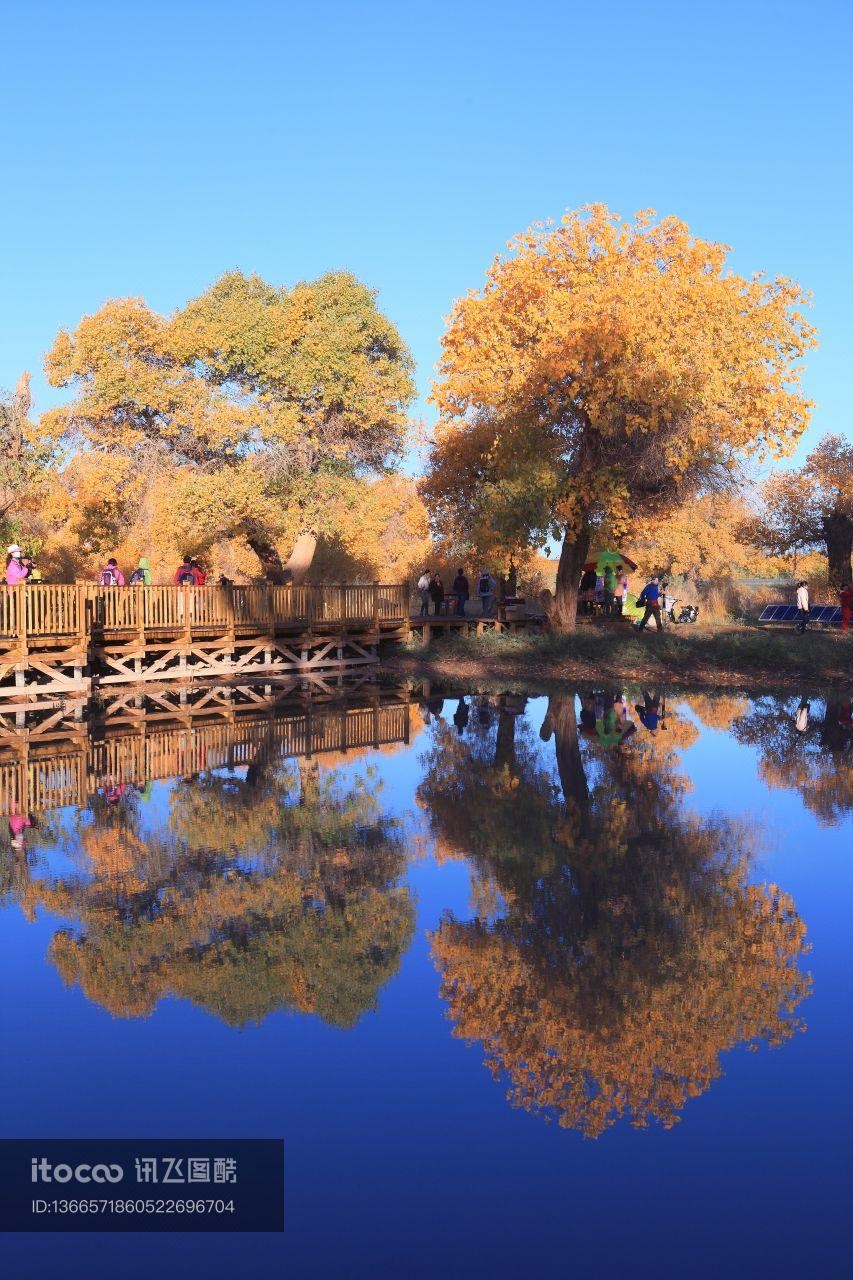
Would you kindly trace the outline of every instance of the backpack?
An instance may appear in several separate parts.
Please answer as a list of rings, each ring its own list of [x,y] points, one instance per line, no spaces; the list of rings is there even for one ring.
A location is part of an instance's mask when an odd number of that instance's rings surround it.
[[[116,571],[110,566],[105,566],[99,576],[98,585],[103,586],[115,586],[119,583]]]
[[[478,594],[483,595],[487,595],[491,593],[491,583],[488,575],[482,575],[479,581],[478,588]]]
[[[648,602],[648,598],[647,593],[648,589],[646,586],[641,592],[637,599],[637,606],[643,606]]]
[[[145,585],[145,572],[142,568],[138,568],[133,571],[129,580],[129,585]]]
[[[195,585],[196,579],[194,570],[190,567],[186,567],[180,571],[178,578],[178,585]]]

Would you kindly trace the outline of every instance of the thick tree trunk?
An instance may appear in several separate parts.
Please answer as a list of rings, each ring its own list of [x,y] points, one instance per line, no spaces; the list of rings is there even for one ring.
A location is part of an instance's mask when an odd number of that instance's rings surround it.
[[[249,529],[246,534],[247,542],[260,561],[267,581],[275,585],[280,585],[287,581],[287,576],[278,551],[268,538],[258,531]]]
[[[317,537],[308,532],[299,534],[284,569],[287,580],[299,586],[304,581],[311,566],[317,545]]]
[[[853,518],[842,513],[833,513],[824,520],[824,533],[828,558],[828,580],[830,585],[837,587],[851,582],[851,552],[853,552]]]
[[[260,531],[252,528],[246,534],[248,544],[259,558],[267,581],[275,585],[290,583],[300,585],[305,579],[312,563],[317,541],[313,534],[303,533],[298,536],[288,561],[284,564],[276,548],[268,538]]]
[[[554,630],[560,632],[573,632],[576,625],[578,598],[578,589],[583,565],[586,561],[590,545],[590,534],[585,531],[574,537],[567,534],[562,545],[557,573],[555,601],[551,620]]]

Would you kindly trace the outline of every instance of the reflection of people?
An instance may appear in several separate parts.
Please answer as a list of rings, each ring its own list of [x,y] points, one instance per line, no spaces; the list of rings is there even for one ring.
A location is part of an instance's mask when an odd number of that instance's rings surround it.
[[[641,721],[645,727],[652,735],[656,735],[659,727],[664,728],[665,724],[659,723],[663,714],[661,707],[661,700],[660,695],[643,690],[643,704],[635,704],[635,709]]]
[[[596,703],[594,693],[587,692],[581,696],[581,702],[580,723],[581,727],[585,732],[594,734],[596,723]]]
[[[14,812],[9,815],[8,820],[12,847],[17,851],[24,849],[24,830],[37,825],[34,816]]]
[[[454,724],[460,737],[462,736],[469,719],[469,709],[464,697],[460,697],[456,710],[453,717]]]
[[[810,705],[809,701],[803,699],[798,706],[795,721],[795,727],[798,733],[806,733],[809,723]]]

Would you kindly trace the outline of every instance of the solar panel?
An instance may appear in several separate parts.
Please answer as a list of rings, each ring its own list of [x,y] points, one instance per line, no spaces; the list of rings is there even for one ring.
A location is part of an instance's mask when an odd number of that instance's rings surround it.
[[[783,622],[796,620],[799,615],[799,611],[794,605],[782,604],[776,604],[765,607],[758,619],[759,623],[774,622]]]
[[[794,622],[799,619],[799,609],[793,604],[773,604],[765,607],[758,619],[758,623],[777,623]],[[813,623],[829,624],[840,623],[841,619],[841,610],[839,605],[815,605],[810,609],[809,621]]]

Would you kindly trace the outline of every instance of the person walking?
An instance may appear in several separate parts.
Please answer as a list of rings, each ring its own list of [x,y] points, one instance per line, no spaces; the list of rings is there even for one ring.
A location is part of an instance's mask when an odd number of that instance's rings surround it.
[[[470,592],[469,582],[462,566],[460,566],[454,579],[453,584],[453,591],[456,597],[456,611],[458,616],[464,616],[466,606]]]
[[[488,570],[483,569],[479,578],[478,585],[478,595],[481,602],[482,614],[485,618],[491,616],[493,606],[495,597],[496,581]]]
[[[98,579],[98,585],[104,587],[125,586],[126,582],[124,576],[119,568],[115,557],[110,557],[107,562],[100,572]]]
[[[132,573],[129,580],[129,585],[141,585],[148,586],[152,584],[152,577],[149,559],[145,556],[140,556],[137,567]]]
[[[847,633],[853,613],[853,586],[848,583],[842,585],[838,592],[841,609],[841,629],[842,633]]]
[[[420,607],[420,617],[424,618],[429,615],[429,608],[431,577],[428,569],[425,568],[417,583],[417,588],[420,595],[421,604]]]
[[[796,628],[797,633],[801,634],[805,633],[809,619],[810,610],[808,587],[806,580],[802,580],[797,584],[796,599],[796,605],[799,612],[799,619]]]
[[[441,611],[444,598],[444,590],[443,583],[439,575],[436,572],[432,577],[429,589],[429,595],[433,602],[434,609],[434,613],[437,617]]]
[[[638,606],[644,607],[644,615],[638,626],[639,631],[645,629],[650,617],[654,617],[657,631],[660,632],[662,628],[660,612],[660,597],[659,580],[655,575],[643,589],[637,601]]]
[[[7,548],[7,557],[5,579],[7,585],[13,586],[26,581],[28,574],[28,569],[23,560],[22,549],[16,544],[10,544]]]

